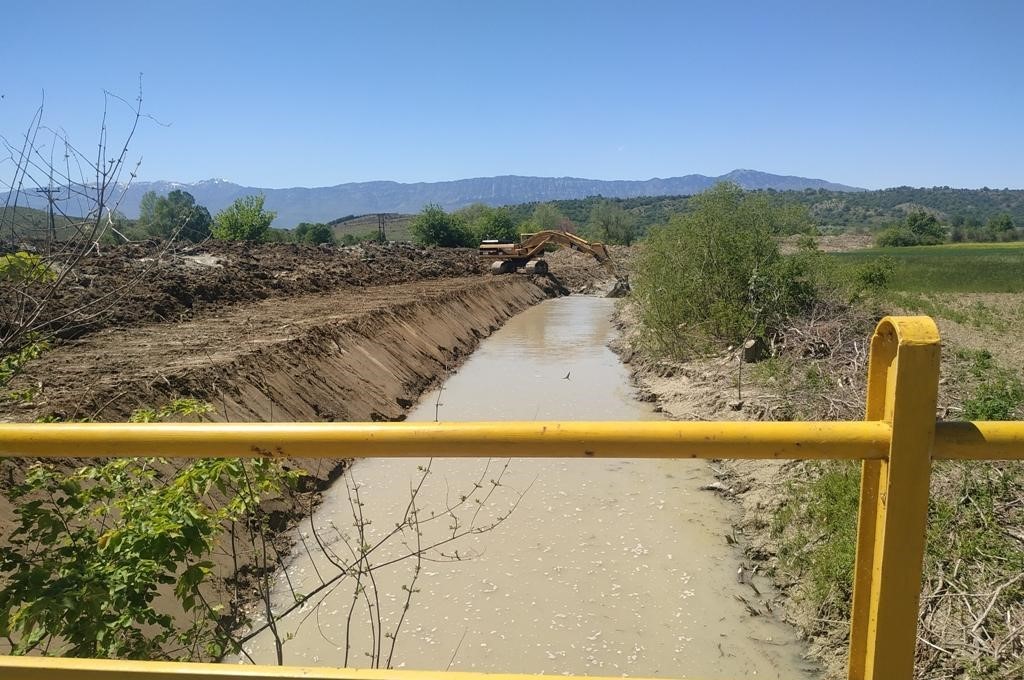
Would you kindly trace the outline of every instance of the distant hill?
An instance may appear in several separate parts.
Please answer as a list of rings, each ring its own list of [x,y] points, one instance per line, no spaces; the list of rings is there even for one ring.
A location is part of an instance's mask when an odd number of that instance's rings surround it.
[[[997,214],[1008,213],[1018,226],[1024,226],[1024,190],[998,189],[957,189],[946,187],[923,188],[897,187],[888,189],[856,192],[815,189],[792,191],[765,190],[783,200],[800,202],[806,206],[814,223],[824,230],[874,229],[901,219],[910,211],[923,209],[934,214],[945,224],[957,217],[982,224]],[[656,196],[610,199],[633,215],[642,232],[653,225],[666,223],[672,214],[686,210],[690,198],[686,196]],[[549,201],[577,225],[586,225],[593,206],[606,199],[592,198]],[[508,207],[514,219],[520,221],[528,219],[538,202],[529,202]]]
[[[120,209],[130,218],[137,217],[142,194],[151,190],[163,195],[175,189],[188,191],[214,214],[240,196],[262,193],[266,198],[266,207],[279,213],[274,227],[292,227],[301,222],[325,222],[343,215],[360,215],[374,213],[417,213],[428,203],[437,203],[449,211],[475,203],[484,203],[492,206],[595,196],[622,198],[645,196],[690,195],[706,190],[721,180],[733,181],[747,189],[768,189],[785,190],[822,189],[845,192],[859,189],[818,179],[778,175],[751,170],[736,170],[716,178],[697,174],[662,179],[609,181],[567,177],[504,176],[466,179],[443,182],[402,183],[387,181],[349,183],[328,187],[272,189],[242,186],[223,180],[209,180],[193,183],[182,183],[162,181],[133,183]],[[32,207],[42,207],[38,198],[30,195],[27,199]]]

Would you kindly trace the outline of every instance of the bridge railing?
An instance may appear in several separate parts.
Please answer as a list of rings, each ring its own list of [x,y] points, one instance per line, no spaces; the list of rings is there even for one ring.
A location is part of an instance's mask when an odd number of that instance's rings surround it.
[[[0,457],[98,457],[151,456],[174,457],[425,457],[797,459],[863,460],[849,658],[849,680],[911,680],[913,671],[932,460],[1024,460],[1024,422],[936,422],[940,342],[936,324],[929,317],[887,317],[880,322],[871,340],[865,422],[542,422],[392,423],[0,424]],[[421,671],[369,670],[0,656],[0,677],[55,680],[110,678],[141,680],[229,678],[281,679],[424,680],[428,678],[459,680],[533,677]]]

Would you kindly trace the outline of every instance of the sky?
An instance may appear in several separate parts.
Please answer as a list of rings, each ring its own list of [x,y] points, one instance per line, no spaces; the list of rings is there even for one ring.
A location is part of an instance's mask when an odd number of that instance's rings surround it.
[[[256,187],[321,186],[382,179],[410,182],[508,174],[642,180],[695,173],[718,175],[739,167],[805,176],[870,188],[902,185],[1024,188],[1024,1],[682,2],[441,1],[197,2],[11,0],[0,9],[5,31],[0,46],[0,136],[17,143],[42,100],[46,125],[64,131],[78,148],[95,148],[107,90],[131,102],[142,87],[144,118],[128,151],[142,179],[184,181],[218,178]],[[110,140],[122,139],[132,119],[127,105],[110,99]]]

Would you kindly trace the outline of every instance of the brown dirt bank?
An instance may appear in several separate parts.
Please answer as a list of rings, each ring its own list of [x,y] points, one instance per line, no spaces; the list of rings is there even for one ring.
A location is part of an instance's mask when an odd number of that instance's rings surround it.
[[[177,322],[236,304],[322,292],[470,276],[484,273],[474,249],[425,248],[406,244],[368,244],[350,247],[320,246],[275,243],[267,244],[210,240],[201,244],[168,243],[156,241],[112,247],[103,246],[80,261],[43,309],[41,321],[47,322],[49,331],[65,338],[79,337],[103,328],[132,326],[154,322]],[[0,299],[0,312],[6,302]],[[12,297],[5,304],[15,304]]]
[[[556,292],[555,286],[543,278],[478,276],[338,291],[234,306],[181,323],[156,323],[134,328],[109,329],[65,343],[30,364],[9,386],[14,389],[36,388],[32,403],[0,405],[0,421],[29,421],[46,415],[63,420],[124,420],[135,408],[155,406],[181,395],[197,397],[216,405],[215,418],[225,420],[384,420],[398,418],[421,391],[511,315]]]

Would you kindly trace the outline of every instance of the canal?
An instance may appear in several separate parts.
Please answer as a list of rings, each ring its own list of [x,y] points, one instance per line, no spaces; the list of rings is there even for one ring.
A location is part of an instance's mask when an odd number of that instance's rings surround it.
[[[285,664],[365,667],[389,660],[395,668],[468,671],[717,678],[810,678],[795,631],[775,619],[760,602],[771,593],[766,579],[755,578],[756,589],[738,582],[739,552],[727,543],[732,509],[727,501],[699,488],[713,480],[706,462],[690,460],[440,459],[361,459],[326,494],[315,515],[298,529],[296,556],[276,578],[278,606],[318,588],[336,568],[327,556],[351,562],[361,543],[373,547],[372,560],[374,577],[350,577],[322,590],[277,625]],[[634,398],[627,370],[606,345],[613,336],[614,300],[576,295],[544,302],[507,321],[435,392],[425,395],[408,419],[424,421],[524,420],[648,420],[662,417]],[[275,663],[273,636],[267,631],[245,645],[256,662]],[[412,507],[419,522],[396,531]],[[751,616],[749,602],[762,614]]]

